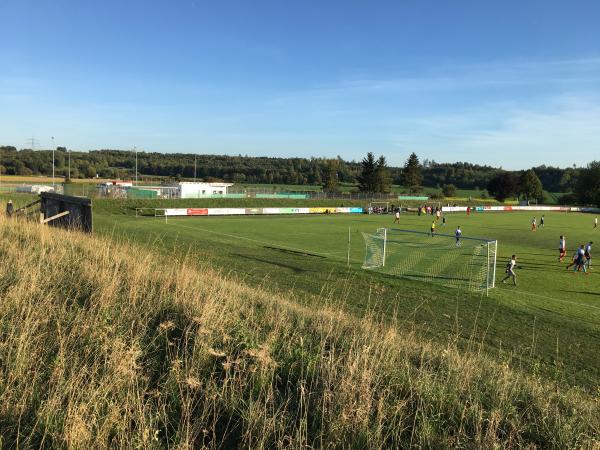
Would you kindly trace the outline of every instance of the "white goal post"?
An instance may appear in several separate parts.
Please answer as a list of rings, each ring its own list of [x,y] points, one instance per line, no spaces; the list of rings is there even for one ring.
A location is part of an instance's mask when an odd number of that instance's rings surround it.
[[[497,258],[497,240],[466,237],[462,237],[458,241],[454,235],[440,234],[432,235],[424,232],[391,228],[382,228],[373,233],[362,233],[365,244],[365,256],[362,268],[391,275],[475,291],[489,293],[489,290],[495,287],[495,277]]]

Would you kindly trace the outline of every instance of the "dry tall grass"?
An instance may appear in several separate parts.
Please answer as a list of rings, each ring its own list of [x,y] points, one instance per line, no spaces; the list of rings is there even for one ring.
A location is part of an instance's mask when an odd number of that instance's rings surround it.
[[[445,349],[372,319],[357,319],[332,308],[308,309],[295,302],[227,279],[196,262],[202,255],[189,255],[185,260],[161,256],[141,248],[0,218],[0,424],[2,447],[31,447],[260,448],[349,447],[353,448],[442,447],[497,447],[592,448],[600,433],[599,399],[576,390],[568,390],[527,377],[505,365],[499,365],[480,356],[462,354],[450,343]]]

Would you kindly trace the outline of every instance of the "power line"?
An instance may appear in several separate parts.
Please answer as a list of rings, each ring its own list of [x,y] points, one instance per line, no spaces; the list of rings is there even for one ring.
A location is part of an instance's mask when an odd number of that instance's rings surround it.
[[[35,150],[37,146],[38,149],[40,146],[39,140],[38,140],[32,136],[32,137],[27,139],[25,142],[26,146],[27,144],[31,150]]]

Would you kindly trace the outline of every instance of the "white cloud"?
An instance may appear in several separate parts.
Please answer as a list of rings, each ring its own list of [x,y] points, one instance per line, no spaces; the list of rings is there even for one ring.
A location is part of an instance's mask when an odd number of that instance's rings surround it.
[[[557,96],[551,99],[538,108],[512,107],[489,105],[457,115],[425,117],[411,121],[397,136],[396,143],[424,150],[427,157],[445,161],[462,160],[497,165],[517,169],[543,164],[550,165],[569,166],[573,164],[582,165],[600,156],[600,103],[596,101],[599,97],[594,94],[588,96],[570,94]]]

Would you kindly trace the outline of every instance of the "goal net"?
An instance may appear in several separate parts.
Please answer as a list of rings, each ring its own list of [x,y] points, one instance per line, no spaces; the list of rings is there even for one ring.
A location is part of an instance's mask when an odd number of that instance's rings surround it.
[[[401,277],[428,282],[432,282],[446,286],[487,292],[495,286],[495,275],[497,248],[497,240],[462,237],[458,243],[453,235],[432,234],[418,231],[383,228],[374,233],[362,233],[366,250],[362,268]]]

